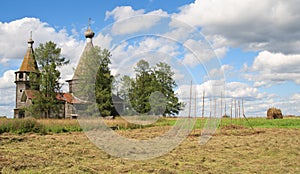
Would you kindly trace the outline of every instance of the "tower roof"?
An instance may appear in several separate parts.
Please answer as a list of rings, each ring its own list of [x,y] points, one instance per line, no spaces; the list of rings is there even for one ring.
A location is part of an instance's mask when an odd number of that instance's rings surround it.
[[[84,32],[86,39],[86,44],[84,49],[81,55],[77,66],[73,76],[72,80],[74,80],[78,79],[81,74],[83,70],[84,69],[86,68],[85,65],[87,61],[87,57],[86,56],[90,50],[94,47],[92,41],[93,36],[94,38],[94,32],[91,30],[90,25],[90,18],[89,20],[89,24],[88,29]]]
[[[30,36],[30,39],[28,41],[28,48],[24,57],[23,61],[19,70],[19,71],[32,72],[39,72],[38,68],[37,63],[34,56],[33,45],[34,41],[32,40],[32,36]]]

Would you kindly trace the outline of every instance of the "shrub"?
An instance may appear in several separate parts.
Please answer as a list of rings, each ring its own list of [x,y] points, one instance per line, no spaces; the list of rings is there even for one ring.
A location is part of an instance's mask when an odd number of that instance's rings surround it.
[[[21,134],[24,133],[32,132],[39,133],[43,133],[45,132],[43,126],[36,121],[36,119],[32,118],[26,118],[24,119],[1,119],[0,122],[0,133],[8,132]]]

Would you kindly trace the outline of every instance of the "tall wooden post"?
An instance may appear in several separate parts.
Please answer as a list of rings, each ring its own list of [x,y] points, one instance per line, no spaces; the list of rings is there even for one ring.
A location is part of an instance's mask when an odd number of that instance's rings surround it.
[[[212,100],[210,96],[210,113],[209,118],[211,118],[212,112]]]
[[[233,111],[233,97],[231,100],[231,111],[230,115],[231,121],[231,127],[232,125],[232,121],[233,113],[232,109]]]
[[[204,102],[205,94],[205,90],[203,91],[202,100],[202,120],[204,117]]]
[[[222,121],[223,115],[222,110],[223,112],[223,106],[222,108],[223,104],[223,95],[221,91],[221,98],[220,105],[221,103],[220,108],[220,114],[221,118],[220,123],[220,129],[222,129]]]
[[[189,119],[191,114],[191,110],[192,96],[192,82],[191,80],[190,91],[190,95],[189,106],[189,110],[188,117]]]
[[[236,129],[237,127],[237,107],[236,98],[234,99],[235,111],[235,117]]]

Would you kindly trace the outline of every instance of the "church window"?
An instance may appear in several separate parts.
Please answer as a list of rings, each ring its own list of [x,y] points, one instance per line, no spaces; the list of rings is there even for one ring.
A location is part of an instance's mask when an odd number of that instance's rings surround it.
[[[21,97],[21,102],[26,102],[27,97],[24,91]]]
[[[23,73],[20,73],[19,75],[19,79],[23,79]]]

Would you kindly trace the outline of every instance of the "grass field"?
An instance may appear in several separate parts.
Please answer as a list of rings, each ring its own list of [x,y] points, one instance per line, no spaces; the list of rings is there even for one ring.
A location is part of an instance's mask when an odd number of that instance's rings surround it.
[[[16,123],[10,122],[6,129],[10,128],[12,131],[4,131],[0,136],[0,173],[165,173],[281,173],[300,173],[300,118],[286,118],[282,120],[267,120],[263,118],[252,118],[248,120],[256,130],[252,131],[245,120],[233,120],[232,125],[237,123],[243,127],[242,129],[224,129],[232,124],[230,119],[222,119],[222,124],[225,128],[217,130],[214,136],[204,145],[199,145],[199,137],[204,120],[199,119],[196,124],[196,128],[189,137],[169,153],[153,159],[140,161],[134,161],[113,157],[92,144],[81,130],[76,120],[25,120],[30,123]],[[151,126],[139,127],[127,123],[121,119],[106,121],[108,125],[113,126],[117,124],[123,128],[115,132],[125,137],[137,139],[146,139],[153,138],[169,130],[171,126],[177,122],[175,118],[163,118]],[[7,120],[0,120],[0,126],[1,130],[8,124]],[[14,126],[20,128],[25,127],[34,131],[18,131]],[[39,129],[44,130],[43,134],[37,131]]]

